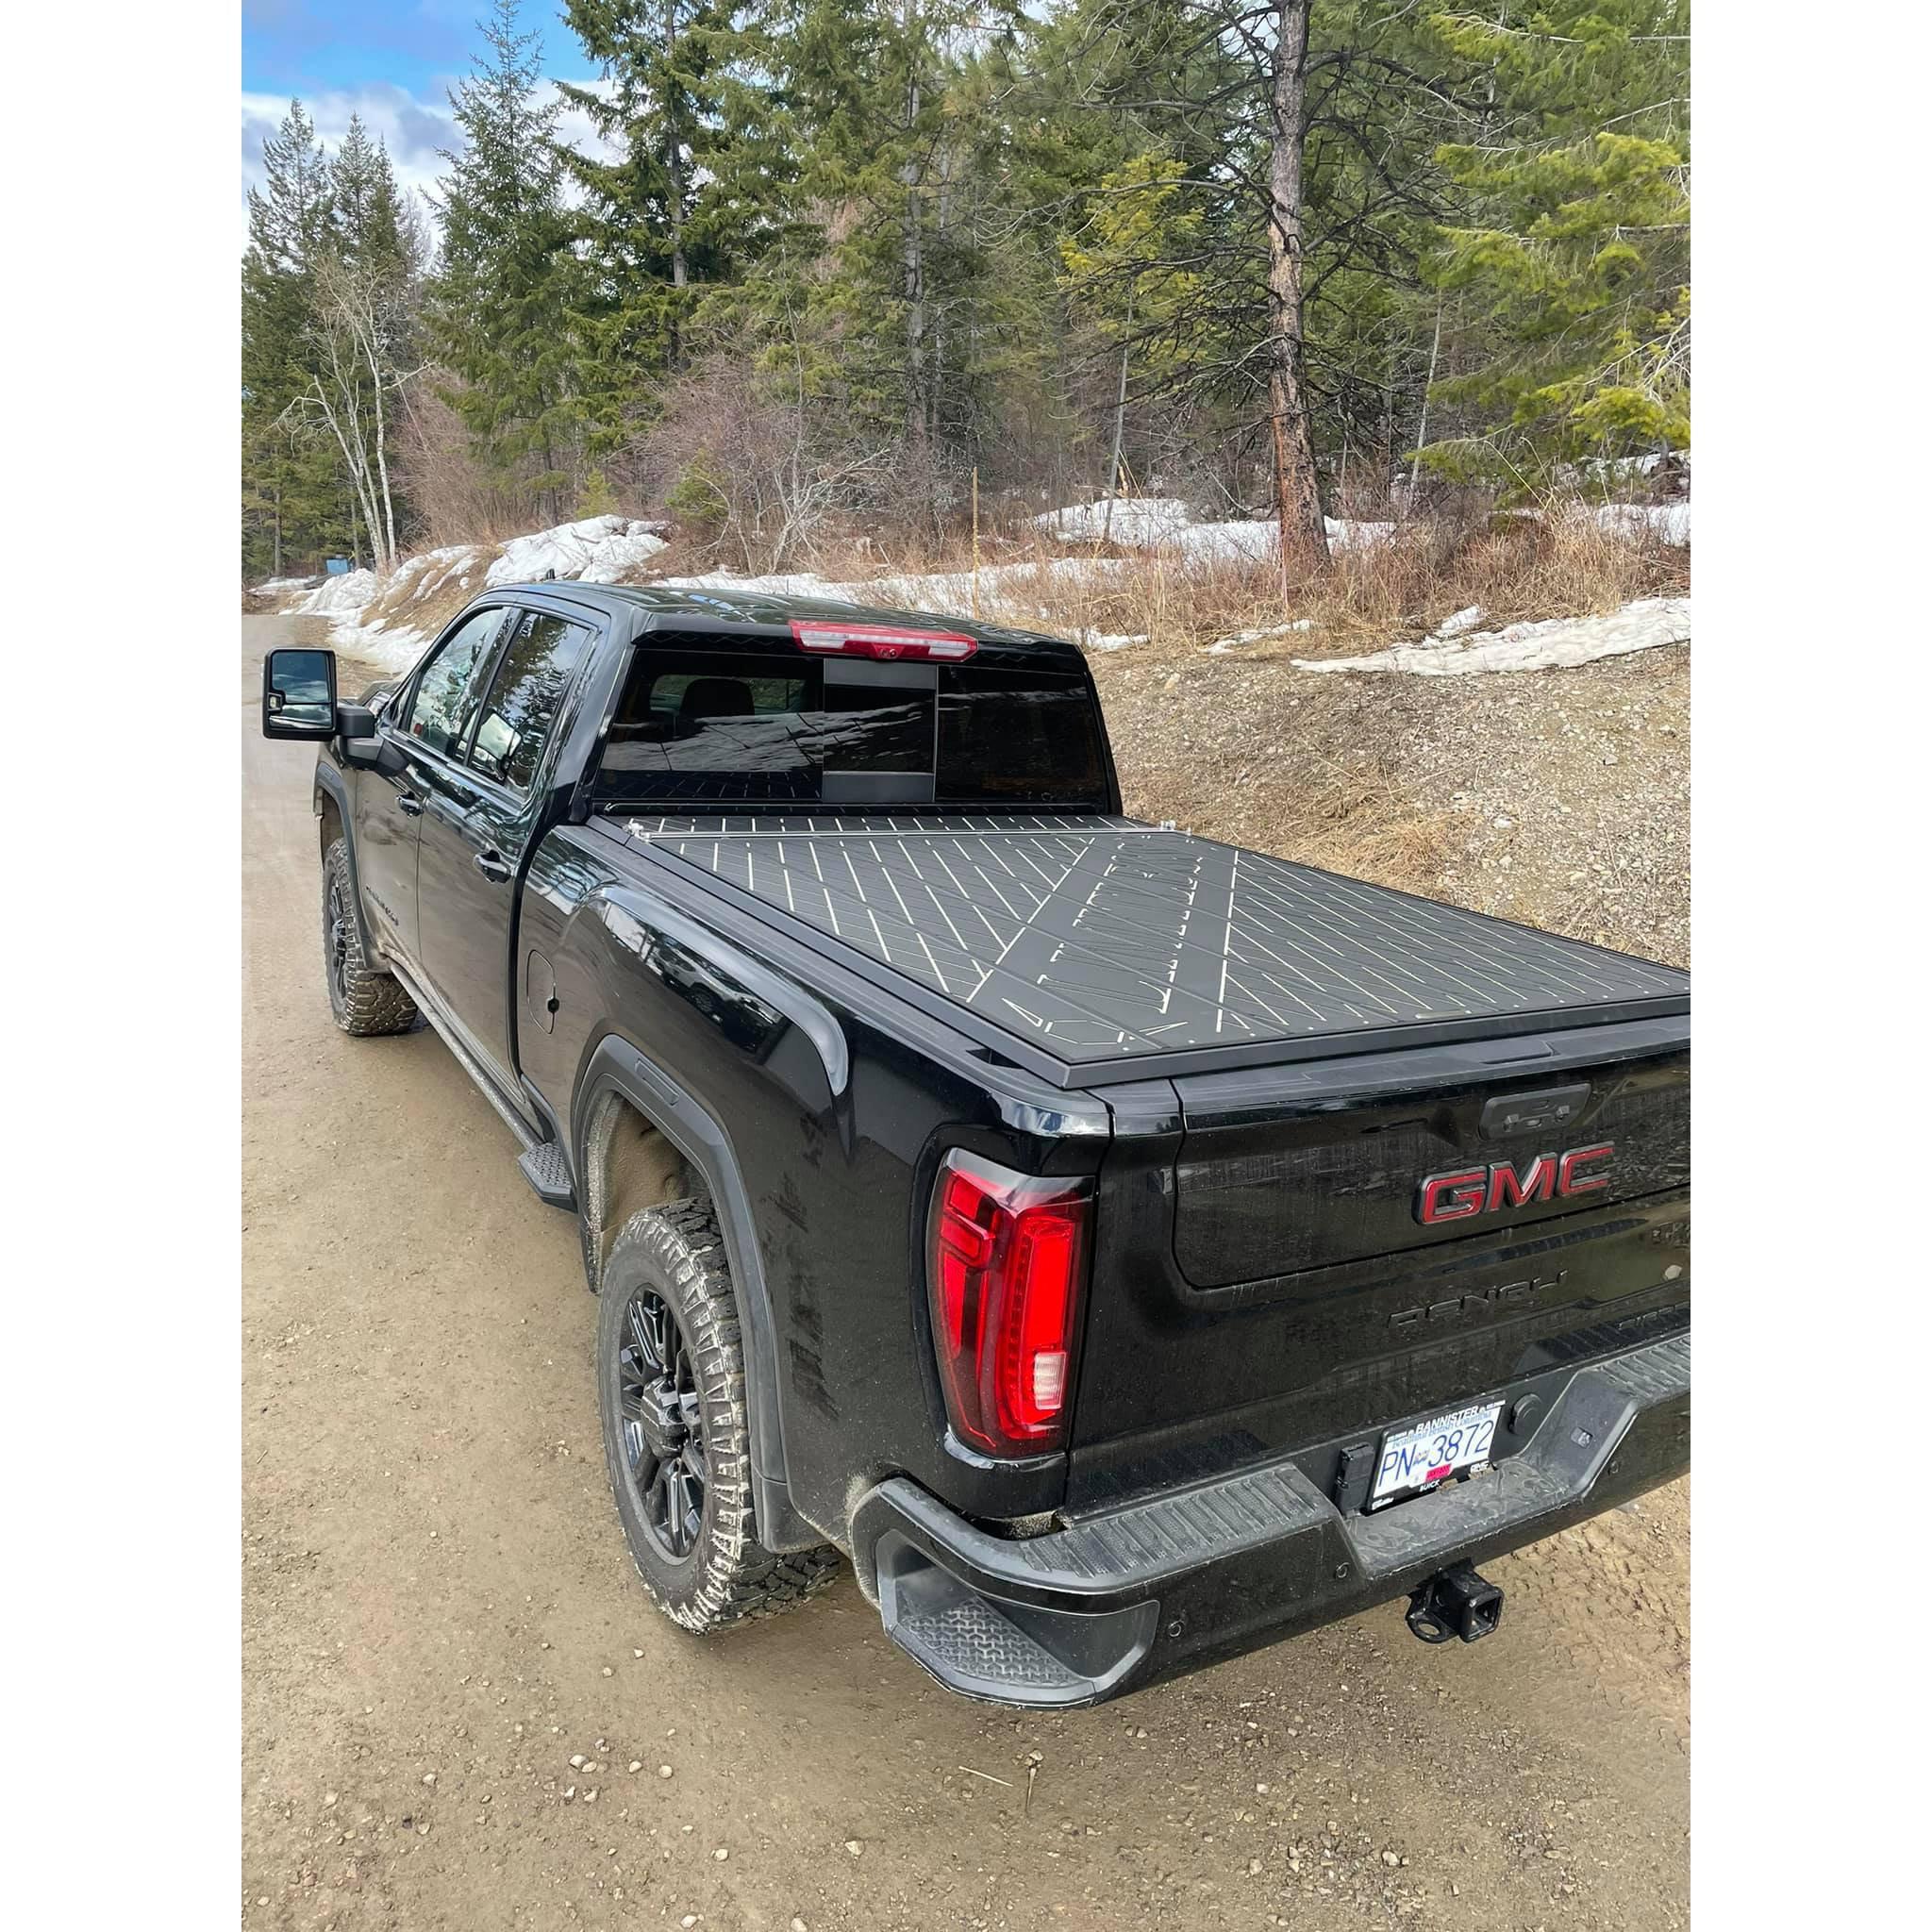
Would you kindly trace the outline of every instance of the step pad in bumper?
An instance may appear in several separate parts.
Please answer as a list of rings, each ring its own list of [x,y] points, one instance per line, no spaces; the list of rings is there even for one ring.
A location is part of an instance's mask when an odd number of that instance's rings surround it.
[[[1574,1371],[1524,1449],[1482,1474],[1371,1515],[1341,1510],[1291,1461],[1276,1462],[1139,1501],[1034,1538],[1004,1538],[967,1522],[907,1477],[891,1477],[865,1494],[851,1519],[854,1564],[891,1639],[948,1688],[989,1701],[1037,1707],[1090,1704],[1208,1660],[1342,1618],[1406,1593],[1450,1562],[1480,1562],[1551,1534],[1681,1474],[1689,1465],[1690,1344],[1686,1333]]]

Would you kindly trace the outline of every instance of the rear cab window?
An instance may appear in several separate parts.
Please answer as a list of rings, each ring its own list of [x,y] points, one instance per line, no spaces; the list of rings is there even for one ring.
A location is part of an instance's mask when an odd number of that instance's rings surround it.
[[[1095,700],[1083,670],[1012,663],[1018,653],[983,654],[994,661],[935,664],[811,658],[783,642],[761,648],[741,640],[662,632],[641,640],[609,731],[592,797],[601,805],[701,809],[743,806],[908,807],[1056,806],[1106,810],[1110,789]]]

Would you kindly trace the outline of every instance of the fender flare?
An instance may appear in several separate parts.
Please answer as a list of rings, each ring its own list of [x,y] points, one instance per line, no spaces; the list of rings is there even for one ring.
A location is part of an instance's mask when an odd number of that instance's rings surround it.
[[[791,1503],[779,1391],[779,1353],[775,1323],[751,1203],[728,1133],[704,1105],[620,1035],[608,1034],[586,1060],[572,1108],[571,1151],[579,1184],[586,1243],[591,1240],[586,1173],[587,1136],[598,1103],[608,1095],[617,1094],[671,1141],[704,1179],[720,1227],[739,1307],[747,1389],[754,1506],[760,1541],[774,1552],[815,1546],[824,1541],[824,1533],[800,1518]]]
[[[391,969],[375,942],[369,924],[360,887],[353,817],[345,785],[340,772],[325,760],[317,760],[311,808],[316,817],[321,818],[325,795],[333,803],[339,815],[350,879],[352,903],[363,957],[373,970],[386,974]]]

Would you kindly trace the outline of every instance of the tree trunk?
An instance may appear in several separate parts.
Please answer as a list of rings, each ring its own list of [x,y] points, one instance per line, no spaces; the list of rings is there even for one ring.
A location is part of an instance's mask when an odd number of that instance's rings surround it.
[[[1405,514],[1412,513],[1418,479],[1421,450],[1426,441],[1429,396],[1435,381],[1441,344],[1443,303],[1440,298],[1426,378],[1423,393],[1415,449],[1412,458],[1405,504]]]
[[[667,163],[672,255],[672,275],[674,293],[667,334],[667,367],[673,375],[680,370],[682,361],[681,332],[684,290],[689,276],[683,242],[684,201],[685,191],[681,149],[681,127],[673,102],[666,101]],[[675,53],[676,40],[675,0],[664,0],[663,16],[664,43],[668,65]]]
[[[1284,595],[1297,578],[1326,565],[1329,556],[1314,463],[1307,406],[1302,384],[1303,296],[1302,290],[1303,158],[1307,131],[1306,69],[1310,0],[1278,0],[1271,108],[1273,126],[1270,175],[1269,274],[1270,410]]]
[[[1109,538],[1113,504],[1118,495],[1124,443],[1124,408],[1128,385],[1130,341],[1123,340],[1108,475],[1107,506],[1103,522],[1103,541]],[[1125,326],[1130,338],[1133,320],[1133,291],[1130,287]]]
[[[906,191],[902,243],[904,297],[907,307],[908,402],[907,418],[910,440],[923,442],[926,425],[926,391],[924,362],[925,326],[920,173],[916,153],[909,153],[899,176]],[[903,13],[909,69],[907,118],[908,150],[914,141],[921,104],[917,5],[909,0]]]

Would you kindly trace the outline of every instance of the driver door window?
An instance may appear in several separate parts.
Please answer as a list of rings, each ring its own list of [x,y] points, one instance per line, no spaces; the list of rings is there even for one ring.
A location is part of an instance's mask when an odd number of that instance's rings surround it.
[[[501,607],[480,610],[462,624],[420,674],[403,729],[411,738],[420,741],[427,749],[458,758],[483,689],[477,674],[489,663],[491,647],[507,613]]]

